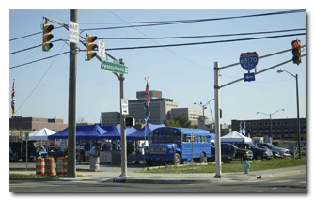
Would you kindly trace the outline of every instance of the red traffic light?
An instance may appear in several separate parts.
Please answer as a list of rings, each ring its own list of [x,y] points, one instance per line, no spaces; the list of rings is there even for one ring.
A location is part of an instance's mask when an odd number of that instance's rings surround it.
[[[299,40],[294,40],[291,42],[292,50],[292,56],[293,54],[292,59],[293,63],[299,65],[301,62],[301,41]]]

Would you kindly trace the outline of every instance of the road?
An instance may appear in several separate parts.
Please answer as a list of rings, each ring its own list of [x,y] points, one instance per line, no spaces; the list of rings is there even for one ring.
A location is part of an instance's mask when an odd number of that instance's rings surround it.
[[[250,181],[229,181],[222,183],[206,183],[184,184],[154,184],[132,183],[113,183],[98,181],[42,181],[10,180],[9,192],[22,193],[55,193],[59,192],[72,193],[78,192],[83,193],[99,192],[104,193],[141,193],[145,192],[156,193],[164,193],[168,192],[177,193],[194,193],[198,192],[211,193],[275,193],[306,193],[306,174],[299,174],[286,177],[282,177],[265,179]]]

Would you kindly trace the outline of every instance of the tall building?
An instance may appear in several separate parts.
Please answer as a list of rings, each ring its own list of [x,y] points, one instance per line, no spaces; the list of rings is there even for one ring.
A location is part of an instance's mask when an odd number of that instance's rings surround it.
[[[101,114],[101,126],[116,125],[120,124],[120,113],[118,112],[104,112],[102,113]]]
[[[149,106],[150,116],[148,122],[148,123],[153,124],[164,124],[166,120],[170,119],[170,112],[172,108],[178,108],[178,103],[172,102],[174,101],[170,99],[166,99],[162,97],[162,91],[151,90],[149,93],[150,95],[150,101]],[[135,123],[140,123],[144,124],[145,122],[144,118],[145,116],[144,101],[145,103],[145,91],[138,91],[137,90],[136,95],[137,100],[129,100],[129,115],[134,117],[135,119]]]

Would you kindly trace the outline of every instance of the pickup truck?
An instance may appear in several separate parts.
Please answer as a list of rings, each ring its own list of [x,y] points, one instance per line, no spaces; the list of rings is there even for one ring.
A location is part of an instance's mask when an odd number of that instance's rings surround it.
[[[234,147],[236,151],[235,158],[239,158],[245,160],[251,160],[253,157],[253,151],[249,150],[250,149],[242,148],[235,145],[233,145],[231,146],[235,146]]]
[[[227,163],[225,162],[229,162],[233,159],[235,159],[236,150],[235,147],[230,144],[221,144],[221,158],[222,162]],[[210,162],[211,161],[215,161],[215,147],[213,144],[211,147],[211,158],[208,158]]]
[[[253,153],[253,159],[259,160],[266,159],[270,159],[274,158],[274,156],[271,150],[266,148],[261,148],[251,144],[241,143],[236,143],[235,145],[240,148],[248,149],[252,151]]]

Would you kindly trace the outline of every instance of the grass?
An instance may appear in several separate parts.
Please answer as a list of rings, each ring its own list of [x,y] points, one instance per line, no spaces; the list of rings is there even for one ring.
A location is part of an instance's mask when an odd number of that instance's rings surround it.
[[[154,168],[144,171],[140,171],[143,173],[152,173],[175,174],[190,174],[211,173],[215,173],[215,163],[209,163],[206,165],[192,164],[176,166],[171,165],[167,165],[164,167]],[[306,158],[302,157],[301,159],[277,159],[258,161],[254,160],[250,162],[250,167],[249,171],[259,171],[264,170],[281,168],[297,166],[306,165]],[[244,172],[244,165],[239,161],[228,163],[222,163],[222,173],[227,173]]]

